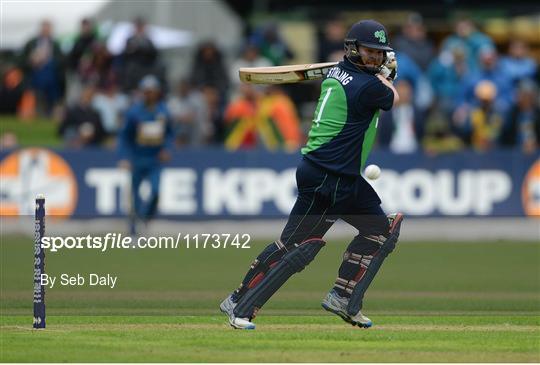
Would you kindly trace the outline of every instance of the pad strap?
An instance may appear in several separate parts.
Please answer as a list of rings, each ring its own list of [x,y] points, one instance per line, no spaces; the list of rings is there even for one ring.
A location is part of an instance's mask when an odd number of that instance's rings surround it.
[[[357,276],[359,278],[353,288],[347,310],[348,314],[352,316],[356,315],[362,307],[363,298],[368,288],[381,266],[385,259],[394,249],[399,237],[402,215],[398,213],[396,217],[392,217],[392,221],[390,231],[388,238],[382,238],[383,242],[379,250],[374,253],[369,265],[364,270],[362,267]]]
[[[252,263],[241,284],[233,293],[233,301],[237,303],[244,294],[250,289],[256,286],[262,280],[269,269],[276,265],[288,251],[284,244],[279,239],[266,247]]]
[[[249,289],[239,301],[234,310],[234,314],[238,317],[243,318],[254,318],[257,312],[280,287],[294,274],[303,270],[313,260],[325,243],[322,239],[310,239],[299,244],[295,244],[293,249],[288,252],[274,267],[272,267],[257,285]]]

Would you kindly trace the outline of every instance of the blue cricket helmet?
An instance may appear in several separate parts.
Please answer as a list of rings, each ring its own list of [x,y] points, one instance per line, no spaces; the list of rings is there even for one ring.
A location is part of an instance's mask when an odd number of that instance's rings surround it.
[[[378,66],[364,65],[360,52],[360,47],[382,50],[384,53],[384,57],[383,64],[387,59],[387,52],[394,50],[389,45],[389,39],[388,34],[384,26],[380,23],[374,20],[363,20],[354,24],[349,31],[344,41],[344,45],[345,55],[348,60],[361,69],[367,72],[375,74],[381,71],[382,64]]]
[[[350,43],[356,43],[357,46],[361,46],[369,48],[378,49],[386,51],[394,51],[389,45],[389,39],[388,34],[384,26],[380,23],[374,20],[363,20],[354,24],[349,31],[345,40],[345,44]]]

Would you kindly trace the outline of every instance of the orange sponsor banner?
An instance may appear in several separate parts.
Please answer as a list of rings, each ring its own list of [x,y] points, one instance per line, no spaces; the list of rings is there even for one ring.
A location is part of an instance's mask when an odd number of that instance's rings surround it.
[[[540,159],[533,164],[525,176],[522,187],[522,198],[523,208],[526,215],[531,216],[540,216]]]
[[[70,216],[76,208],[78,191],[76,177],[68,163],[60,156],[51,150],[40,148],[26,148],[14,152],[6,156],[0,163],[1,194],[0,207],[0,215],[4,216],[11,215],[29,215],[33,214],[35,195],[42,194],[46,197],[47,215]]]

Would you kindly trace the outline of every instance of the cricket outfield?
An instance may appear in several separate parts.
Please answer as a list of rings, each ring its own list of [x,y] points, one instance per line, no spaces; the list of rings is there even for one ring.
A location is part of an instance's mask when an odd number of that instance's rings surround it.
[[[346,242],[329,242],[310,266],[287,283],[259,314],[255,331],[231,330],[218,309],[219,302],[235,286],[263,244],[253,244],[251,249],[225,249],[141,250],[116,250],[103,253],[92,250],[67,250],[46,254],[46,272],[50,274],[71,273],[114,273],[119,277],[115,289],[66,286],[58,286],[47,290],[47,329],[32,331],[32,238],[5,234],[1,241],[1,330],[0,361],[5,362],[368,362],[540,362],[540,244],[531,242],[482,242],[458,243],[400,242],[396,250],[388,259],[368,292],[363,312],[373,320],[374,327],[366,330],[351,326],[322,310],[319,303],[333,282]]]

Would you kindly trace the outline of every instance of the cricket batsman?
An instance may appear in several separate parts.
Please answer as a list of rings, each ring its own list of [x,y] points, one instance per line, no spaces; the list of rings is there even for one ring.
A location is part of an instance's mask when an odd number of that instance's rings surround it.
[[[160,176],[162,168],[162,164],[170,159],[171,152],[173,145],[173,134],[170,116],[165,104],[161,99],[161,86],[159,80],[154,75],[147,75],[140,81],[139,88],[142,94],[142,100],[134,103],[127,111],[124,125],[119,135],[119,151],[121,158],[119,162],[120,167],[131,171],[131,192],[130,234],[135,236],[137,219],[147,223],[156,213],[159,195]],[[139,193],[140,184],[146,179],[150,185],[150,193],[148,198],[143,200]]]
[[[399,213],[386,216],[380,206],[381,201],[377,194],[361,175],[363,169],[375,139],[380,109],[389,110],[400,98],[392,84],[397,74],[397,64],[384,26],[373,20],[363,20],[353,25],[344,41],[345,58],[328,72],[321,86],[321,92],[306,146],[301,150],[303,157],[296,171],[298,197],[279,239],[269,245],[257,256],[239,287],[221,303],[220,310],[228,316],[230,325],[237,329],[255,329],[253,321],[258,311],[281,286],[294,274],[301,271],[311,262],[326,243],[322,238],[337,219],[342,219],[356,228],[358,232],[347,247],[334,286],[321,303],[324,309],[339,316],[348,323],[366,328],[372,326],[372,321],[360,312],[364,295],[387,255],[393,251],[398,239],[403,216]]]

